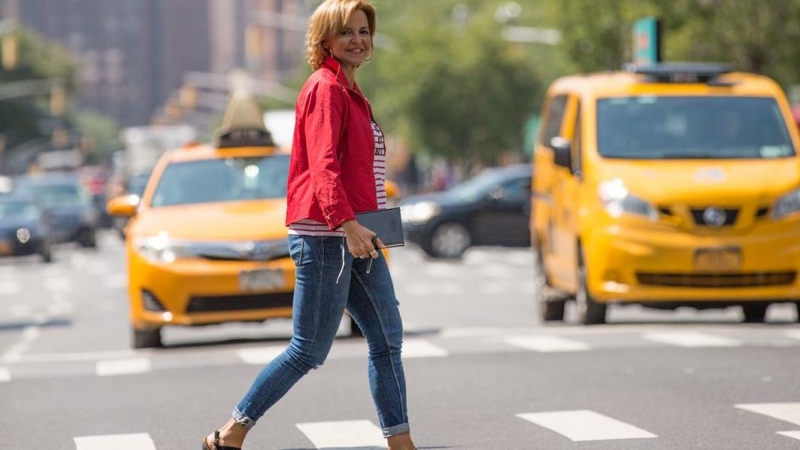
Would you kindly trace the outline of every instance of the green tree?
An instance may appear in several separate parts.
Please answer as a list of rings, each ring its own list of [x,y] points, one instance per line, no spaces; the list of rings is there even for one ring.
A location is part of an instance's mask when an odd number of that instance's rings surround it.
[[[4,137],[5,151],[3,156],[6,161],[15,156],[15,152],[35,152],[45,148],[49,142],[52,129],[64,119],[52,117],[50,113],[50,90],[48,86],[50,82],[58,82],[65,88],[67,95],[74,92],[77,73],[75,65],[66,49],[56,44],[50,43],[33,33],[23,28],[15,30],[17,34],[19,61],[16,67],[0,71],[0,92],[4,92],[0,99],[0,133]]]
[[[360,76],[359,83],[373,102],[376,117],[389,132],[404,138],[411,146],[465,165],[476,163],[495,163],[500,154],[507,151],[522,153],[524,125],[531,115],[538,111],[542,87],[542,79],[523,44],[510,43],[502,39],[500,26],[493,17],[498,2],[436,0],[408,0],[403,2],[375,2],[379,12],[378,33],[384,37],[374,59]]]

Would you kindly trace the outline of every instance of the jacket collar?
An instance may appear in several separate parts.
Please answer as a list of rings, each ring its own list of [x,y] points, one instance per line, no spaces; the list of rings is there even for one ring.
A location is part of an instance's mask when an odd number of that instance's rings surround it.
[[[341,70],[341,65],[338,60],[328,55],[323,62],[322,66],[333,72],[336,76],[337,82],[347,88],[351,88],[348,81],[346,76],[343,70]],[[361,94],[361,92],[356,81],[355,80],[352,89]]]

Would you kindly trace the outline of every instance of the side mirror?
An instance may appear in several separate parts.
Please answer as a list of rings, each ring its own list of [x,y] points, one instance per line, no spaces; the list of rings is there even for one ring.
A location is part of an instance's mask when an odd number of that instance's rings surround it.
[[[557,136],[551,139],[550,145],[554,152],[554,161],[557,166],[566,168],[572,171],[571,145],[571,141]]]
[[[118,216],[131,217],[136,215],[137,209],[140,199],[138,195],[125,195],[116,197],[107,202],[106,209],[109,214],[113,216]]]

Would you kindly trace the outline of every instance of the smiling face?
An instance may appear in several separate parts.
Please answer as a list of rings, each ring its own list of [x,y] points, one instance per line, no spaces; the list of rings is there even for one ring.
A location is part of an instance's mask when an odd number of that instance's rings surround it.
[[[332,56],[338,60],[345,70],[349,71],[353,71],[362,64],[372,51],[372,38],[370,34],[369,24],[367,16],[363,10],[355,10],[352,14],[344,30],[337,35],[323,42],[323,47],[330,50]]]

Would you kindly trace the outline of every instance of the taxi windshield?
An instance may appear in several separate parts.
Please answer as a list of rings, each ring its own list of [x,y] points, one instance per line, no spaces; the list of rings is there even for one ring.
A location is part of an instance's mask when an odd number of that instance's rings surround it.
[[[774,99],[758,97],[694,96],[687,97],[651,96],[637,96],[600,99],[597,104],[597,132],[598,150],[601,156],[609,158],[634,159],[760,159],[789,157],[796,154],[778,104]]]
[[[258,157],[235,157],[173,163],[168,165],[160,178],[150,203],[152,207],[218,202],[225,202],[285,197],[289,162],[289,155],[273,155]]]

